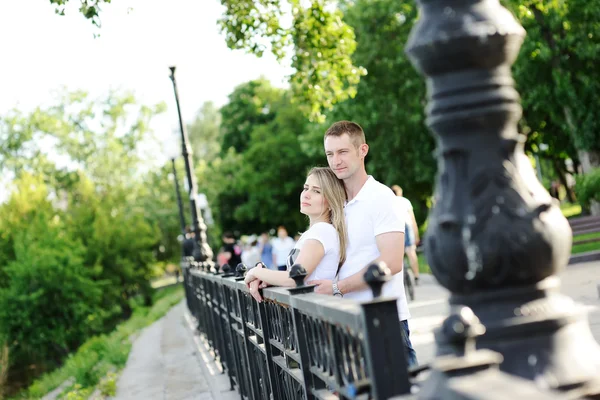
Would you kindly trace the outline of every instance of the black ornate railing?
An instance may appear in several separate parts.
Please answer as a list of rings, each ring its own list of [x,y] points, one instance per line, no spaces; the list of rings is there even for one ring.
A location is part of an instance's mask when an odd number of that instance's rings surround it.
[[[197,328],[214,352],[215,357],[229,377],[232,390],[236,388],[244,399],[286,400],[307,399],[386,399],[411,392],[395,298],[377,298],[372,301],[363,303],[312,293],[314,287],[301,284],[304,278],[301,267],[295,266],[289,275],[296,276],[299,285],[294,288],[268,288],[262,290],[263,301],[259,303],[252,297],[243,281],[242,272],[218,274],[191,268],[184,262],[186,297],[189,309],[197,322]],[[371,282],[375,291],[384,281]]]

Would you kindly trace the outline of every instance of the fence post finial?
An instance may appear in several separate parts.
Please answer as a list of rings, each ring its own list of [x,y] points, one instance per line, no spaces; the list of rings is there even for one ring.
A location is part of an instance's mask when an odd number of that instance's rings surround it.
[[[304,286],[304,279],[306,278],[307,274],[307,273],[306,269],[299,264],[296,264],[291,267],[289,274],[289,277],[293,279],[296,283],[296,287],[299,287]]]
[[[243,263],[239,263],[236,268],[236,277],[243,277],[245,274],[247,270],[247,268]]]
[[[385,283],[391,279],[391,271],[387,266],[385,262],[381,261],[378,263],[374,263],[369,266],[363,277],[365,281],[369,286],[373,293],[373,298],[381,297],[382,288]]]

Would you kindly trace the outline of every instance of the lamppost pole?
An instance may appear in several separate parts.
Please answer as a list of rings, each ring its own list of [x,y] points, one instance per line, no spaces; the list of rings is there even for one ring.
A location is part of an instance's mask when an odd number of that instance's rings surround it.
[[[175,162],[175,158],[171,158],[172,168],[174,179],[178,205],[180,221],[181,229],[184,239],[186,234],[186,225],[184,213],[182,200],[180,190],[177,173]]]
[[[182,154],[184,159],[188,184],[193,229],[195,234],[193,257],[200,267],[206,270],[211,270],[214,264],[212,260],[213,255],[206,238],[206,226],[196,202],[197,196],[197,187],[195,177],[193,173],[193,164],[191,154],[190,146],[182,116],[175,75],[176,66],[169,67],[171,72],[170,77],[172,81],[177,108],[182,145]]]

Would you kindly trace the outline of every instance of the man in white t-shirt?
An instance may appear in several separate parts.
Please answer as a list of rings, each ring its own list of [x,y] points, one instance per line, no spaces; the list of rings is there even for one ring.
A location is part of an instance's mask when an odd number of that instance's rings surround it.
[[[277,233],[277,238],[273,239],[272,244],[273,265],[276,266],[276,270],[285,271],[286,269],[286,260],[291,251],[294,250],[295,242],[292,238],[288,236],[288,233],[285,227],[279,226]]]
[[[404,288],[402,271],[404,251],[402,246],[397,244],[404,242],[405,214],[397,207],[394,193],[386,186],[377,181],[371,176],[367,175],[364,161],[369,149],[362,129],[358,124],[347,121],[341,121],[333,124],[325,133],[324,146],[329,166],[339,179],[343,180],[348,198],[345,209],[349,241],[346,260],[339,272],[338,281],[324,280],[316,280],[308,283],[317,285],[314,292],[345,297],[363,301],[372,300],[372,293],[362,277],[370,263],[384,261],[393,274],[392,280],[384,285],[382,295],[398,297],[398,311],[401,324],[404,344],[407,351],[408,365],[413,367],[417,363],[416,356],[409,337],[410,333],[407,321],[410,317]]]

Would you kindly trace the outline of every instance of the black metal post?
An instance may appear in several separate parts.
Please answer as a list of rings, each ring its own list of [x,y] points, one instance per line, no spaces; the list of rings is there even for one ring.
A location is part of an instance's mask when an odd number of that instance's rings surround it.
[[[177,107],[182,144],[182,153],[185,163],[189,191],[191,212],[192,212],[192,223],[195,234],[194,249],[193,255],[195,260],[201,268],[208,270],[212,270],[214,266],[212,250],[208,244],[206,234],[206,226],[200,211],[197,207],[196,201],[197,193],[197,189],[196,180],[193,171],[193,165],[188,137],[182,117],[175,75],[176,66],[170,66],[170,79],[172,80]]]
[[[368,366],[371,372],[372,390],[373,399],[388,399],[394,396],[411,393],[411,386],[407,366],[407,356],[403,338],[402,328],[398,321],[397,299],[395,297],[389,298],[380,298],[383,285],[391,279],[391,273],[384,263],[370,265],[364,275],[364,280],[370,287],[373,293],[373,301],[361,303],[365,329],[365,350],[368,356],[366,357]]]
[[[571,230],[559,207],[537,180],[532,166],[523,149],[524,137],[517,132],[517,124],[522,112],[510,69],[518,54],[525,32],[512,15],[496,0],[471,0],[453,1],[419,0],[420,16],[407,45],[407,53],[418,70],[427,76],[428,94],[427,123],[438,139],[438,175],[434,207],[430,214],[425,246],[428,260],[436,279],[452,292],[450,302],[454,310],[473,310],[474,318],[459,317],[454,312],[438,335],[438,353],[463,357],[451,366],[446,358],[445,371],[485,364],[494,365],[493,356],[471,357],[469,362],[451,345],[476,337],[476,347],[494,350],[502,355],[501,370],[558,391],[572,399],[575,392],[585,395],[600,395],[600,347],[593,339],[583,310],[559,292],[558,271],[567,265],[571,247]],[[466,324],[477,325],[479,320],[485,328],[480,333],[466,335]]]
[[[184,240],[186,233],[186,224],[184,215],[183,206],[179,185],[176,167],[175,162],[175,158],[171,158],[172,167],[174,179],[178,205],[180,221],[181,228]]]

